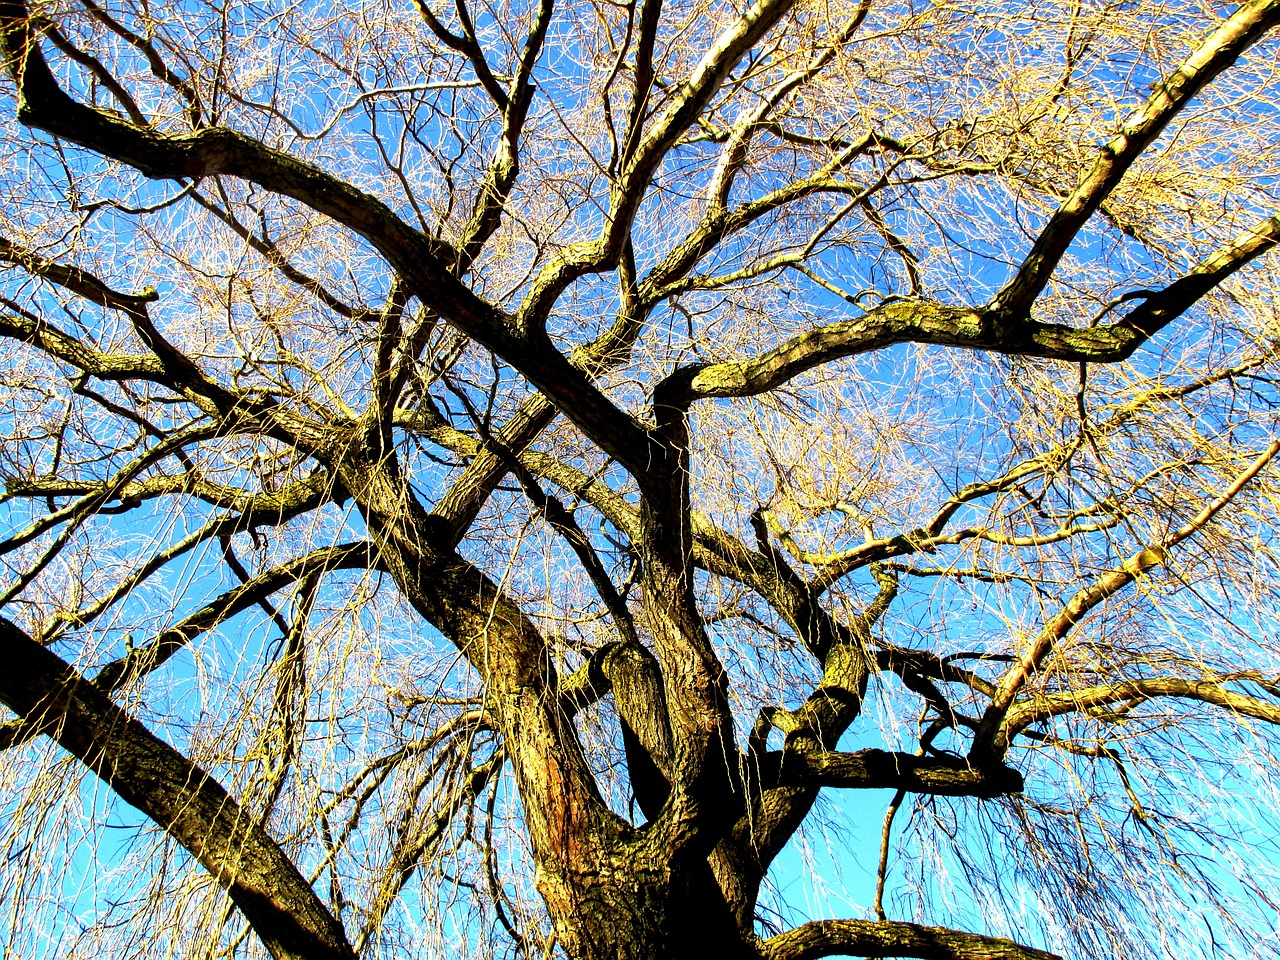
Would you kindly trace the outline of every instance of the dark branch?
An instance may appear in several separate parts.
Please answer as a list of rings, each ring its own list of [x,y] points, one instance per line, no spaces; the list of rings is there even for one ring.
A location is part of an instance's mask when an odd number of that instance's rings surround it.
[[[771,752],[765,756],[766,767],[775,765],[778,785],[819,786],[862,789],[900,789],[912,793],[946,796],[970,796],[986,798],[1021,792],[1024,786],[1022,774],[998,762],[979,767],[959,758],[937,757],[869,749],[851,753],[833,751],[791,752]]]
[[[196,858],[235,902],[273,956],[280,960],[355,960],[343,930],[278,845],[236,803],[217,782],[127,714],[56,655],[42,647],[7,620],[0,618],[0,651],[6,666],[0,674],[0,701],[58,743],[104,780],[123,800],[145,813]]]

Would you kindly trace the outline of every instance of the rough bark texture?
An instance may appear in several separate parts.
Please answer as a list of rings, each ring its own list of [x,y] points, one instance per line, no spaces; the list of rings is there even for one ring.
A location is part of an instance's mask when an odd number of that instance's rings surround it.
[[[461,0],[448,20],[419,0],[411,39],[455,72],[400,85],[401,61],[359,92],[319,135],[289,103],[258,104],[231,63],[174,72],[160,24],[135,11],[136,30],[90,0],[70,12],[0,0],[0,54],[19,122],[56,140],[41,162],[74,180],[80,154],[174,189],[149,207],[69,195],[66,223],[0,241],[0,268],[22,281],[0,292],[0,333],[46,366],[12,381],[48,423],[4,406],[15,440],[3,498],[32,508],[0,545],[6,578],[0,616],[0,700],[18,716],[0,729],[0,751],[50,737],[191,853],[275,958],[346,960],[373,950],[393,900],[448,839],[477,844],[490,907],[523,955],[589,960],[800,960],[830,956],[1051,960],[1054,955],[1003,938],[884,919],[815,921],[762,940],[761,895],[771,867],[826,789],[893,790],[878,873],[882,893],[894,814],[905,797],[960,797],[1007,805],[1036,785],[1020,771],[1026,745],[1114,765],[1136,821],[1149,825],[1109,731],[1083,739],[1050,721],[1114,724],[1150,702],[1187,702],[1278,725],[1277,684],[1248,664],[1159,650],[1145,638],[1085,657],[1071,640],[1148,585],[1267,479],[1280,447],[1230,401],[1191,422],[1246,424],[1219,449],[1137,450],[1126,487],[1114,466],[1147,418],[1237,382],[1262,391],[1275,345],[1173,388],[1163,381],[1094,411],[1088,370],[1125,360],[1234,282],[1215,310],[1273,302],[1246,282],[1280,240],[1273,213],[1189,260],[1174,250],[1219,233],[1215,221],[1161,240],[1113,211],[1120,182],[1280,20],[1280,0],[1250,0],[1206,29],[1177,67],[1161,48],[1132,73],[1165,71],[1100,147],[1070,127],[1074,166],[1026,146],[1071,98],[1088,41],[1073,9],[1061,52],[1066,75],[995,120],[928,114],[905,140],[887,107],[850,106],[849,77],[895,71],[854,45],[871,3],[815,14],[791,0],[767,0],[666,21],[660,0],[592,7],[606,38],[577,23],[556,50],[559,9],[548,0],[476,21]],[[404,615],[429,626],[472,686],[452,701],[423,676],[387,695],[398,742],[378,744],[365,771],[294,804],[304,825],[273,840],[269,815],[318,716],[347,708],[309,699],[308,631],[335,639],[311,612],[336,572],[358,570],[395,593]],[[899,428],[873,422],[863,451],[806,462],[835,437],[859,388],[844,361],[905,343],[1021,358],[1000,389],[1020,397],[1027,368],[1043,380],[1025,410],[1053,409],[1050,428],[1009,426],[995,455],[920,469],[942,499],[866,469]],[[270,788],[240,798],[115,704],[209,634],[256,610],[287,652],[261,670],[275,727],[228,749],[228,776],[256,748]],[[986,281],[923,263],[976,256],[950,235],[925,185],[988,177],[1044,213],[1030,236],[996,234],[1005,287],[960,299]],[[154,267],[126,292],[108,257],[50,236],[94,237],[106,209],[119,218],[189,210],[233,239],[225,249],[172,257],[176,279]],[[1006,636],[968,646],[963,625],[941,642],[903,615],[894,634],[884,626],[907,580],[1028,587]],[[503,771],[510,772],[541,910],[522,933],[506,912],[491,834]],[[170,503],[183,537],[148,548],[117,584],[93,584],[94,550],[67,547],[87,528],[115,549],[111,517]],[[189,562],[234,577],[219,596],[184,603],[141,644],[119,631],[131,594]],[[422,779],[401,791],[363,856],[382,871],[374,901],[348,910],[337,862],[397,764]],[[1145,290],[1087,265],[1064,277],[1072,250],[1103,246],[1089,231],[1102,219],[1161,286]],[[869,703],[872,683],[910,698],[918,725],[888,750],[905,713],[866,749],[841,748]],[[786,444],[728,425],[717,448],[714,411],[750,406],[753,431],[807,410],[830,407],[831,437],[790,433]],[[349,141],[324,138],[359,107],[385,170],[338,174]],[[604,772],[584,744],[585,713],[608,707],[621,760]],[[269,230],[273,215],[351,244],[312,258]],[[724,489],[753,488],[758,502],[715,504],[698,486],[748,447],[759,460],[725,472]],[[536,164],[522,153],[530,125],[589,114],[589,127],[545,139]],[[439,127],[481,131],[446,158],[415,123],[428,112]],[[843,255],[870,245],[867,291],[834,282]],[[82,638],[85,664],[104,643],[127,647],[91,671],[51,652]],[[553,536],[538,589],[529,586],[531,530]],[[398,154],[378,138],[382,101],[401,105]],[[603,81],[553,73],[596,54],[613,63]],[[414,194],[413,140],[444,196]],[[735,688],[732,670],[761,671],[788,658],[788,676]],[[47,581],[62,560],[91,572],[60,594]],[[426,702],[451,715],[435,735],[415,727]],[[820,290],[791,315],[792,273]],[[1270,178],[1248,202],[1195,202],[1226,210],[1271,202]],[[894,230],[905,203],[922,226],[908,244]],[[560,110],[561,87],[584,87],[590,103]],[[916,30],[904,12],[868,42]],[[302,522],[336,536],[296,549]],[[306,352],[330,328],[333,355],[315,363]],[[733,310],[756,317],[757,329],[727,335]],[[483,152],[474,181],[453,182]],[[569,195],[569,213],[537,219]],[[971,191],[953,212],[975,218]],[[990,31],[1016,40],[1024,22]]]

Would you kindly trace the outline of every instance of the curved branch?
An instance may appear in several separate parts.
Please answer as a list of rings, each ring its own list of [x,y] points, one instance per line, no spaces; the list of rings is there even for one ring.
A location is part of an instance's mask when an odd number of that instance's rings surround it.
[[[605,228],[597,239],[571,245],[541,271],[528,291],[519,312],[529,325],[544,322],[559,295],[573,279],[613,264],[621,254],[635,216],[646,194],[646,186],[665,156],[708,105],[740,60],[792,7],[796,0],[757,0],[729,27],[722,32],[679,85],[666,109],[653,120],[643,138],[629,139],[626,152],[630,159],[613,186]],[[650,9],[656,18],[661,4],[654,2],[645,4],[642,16],[646,18]],[[638,131],[641,117],[637,112],[631,120],[631,133]],[[648,102],[646,89],[634,103]]]
[[[100,508],[118,495],[121,490],[128,486],[139,473],[167,457],[180,453],[186,445],[209,438],[217,433],[216,426],[200,422],[179,429],[140,454],[118,471],[115,476],[81,498],[32,522],[0,543],[0,556],[7,554],[63,523],[68,523],[70,531],[76,529]]]
[[[1054,648],[1073,631],[1086,614],[1166,561],[1169,550],[1203,528],[1255,478],[1280,451],[1280,441],[1274,441],[1213,501],[1204,507],[1198,515],[1159,542],[1143,548],[1075,593],[1065,606],[1048,621],[1002,678],[984,715],[973,749],[979,757],[993,750],[998,755],[1008,744],[1006,717],[1015,697]]]
[[[97,600],[83,608],[66,612],[58,618],[82,626],[97,617],[127,596],[143,582],[172,561],[200,544],[216,538],[227,541],[233,534],[262,527],[280,527],[304,513],[316,509],[332,497],[332,487],[325,482],[323,473],[294,484],[279,493],[267,493],[249,497],[247,505],[237,512],[214,517],[200,528],[166,549],[157,552]],[[47,642],[52,638],[47,635],[43,639]]]
[[[304,204],[365,238],[410,285],[415,295],[459,330],[479,342],[513,366],[550,399],[594,441],[637,476],[643,476],[654,452],[643,429],[599,390],[589,376],[556,349],[540,325],[547,311],[525,311],[519,325],[463,284],[450,268],[459,256],[448,245],[409,226],[378,198],[316,167],[227,128],[207,128],[184,134],[169,134],[136,127],[109,114],[80,104],[60,88],[43,55],[24,0],[1,0],[0,5],[0,52],[18,92],[18,120],[127,164],[149,177],[182,180],[227,173]],[[779,17],[793,0],[760,0]],[[756,27],[752,10],[744,17],[743,38]]]
[[[1116,362],[1127,358],[1160,329],[1179,316],[1222,281],[1280,243],[1280,216],[1271,216],[1218,249],[1181,278],[1151,296],[1128,316],[1113,324],[1080,328],[1025,319],[1013,320],[999,310],[956,307],[920,299],[889,301],[854,319],[835,322],[800,335],[753,359],[687,366],[673,373],[658,387],[670,403],[686,406],[699,399],[755,396],[774,389],[805,372],[823,364],[905,342],[958,347],[990,352],[1083,362]]]
[[[761,951],[768,960],[809,960],[836,955],[875,957],[914,957],[926,960],[1062,960],[1057,955],[1018,944],[1010,940],[967,933],[946,928],[891,921],[827,920],[811,922],[764,941]]]
[[[1160,677],[1121,681],[1058,694],[1038,696],[1031,702],[1013,707],[1006,716],[1005,727],[1010,738],[1032,724],[1060,715],[1088,711],[1113,704],[1138,702],[1158,698],[1178,698],[1195,700],[1228,710],[1240,716],[1280,725],[1280,706],[1257,698],[1229,690],[1221,682],[1170,677]]]

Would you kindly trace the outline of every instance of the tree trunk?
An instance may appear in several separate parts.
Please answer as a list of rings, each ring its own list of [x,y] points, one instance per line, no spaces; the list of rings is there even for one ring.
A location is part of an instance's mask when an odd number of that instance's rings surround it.
[[[748,927],[740,928],[707,860],[665,861],[649,849],[644,837],[638,837],[609,851],[599,851],[589,864],[575,864],[572,873],[554,875],[540,864],[537,883],[553,918],[558,944],[572,960],[706,960],[711,957],[733,960],[760,960],[759,941]]]

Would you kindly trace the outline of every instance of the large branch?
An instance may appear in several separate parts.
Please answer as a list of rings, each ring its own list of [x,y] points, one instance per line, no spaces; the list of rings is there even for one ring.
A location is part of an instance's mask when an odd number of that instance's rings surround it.
[[[1196,51],[1155,88],[1146,103],[1122,124],[1119,132],[1101,150],[1090,170],[1045,226],[1012,281],[1000,293],[992,305],[999,311],[1019,316],[1028,312],[1080,230],[1120,181],[1133,163],[1200,91],[1280,21],[1280,0],[1252,0],[1241,5]]]
[[[913,957],[925,960],[1062,960],[1056,955],[1007,940],[942,928],[892,921],[825,920],[811,922],[764,941],[761,952],[769,960],[813,960],[834,955],[872,957]]]
[[[104,381],[135,379],[150,381],[171,387],[163,366],[153,355],[105,353],[84,343],[50,323],[29,315],[0,314],[0,336],[16,340],[43,351],[50,356]]]
[[[257,184],[267,190],[297,200],[365,238],[411,286],[415,295],[454,326],[509,363],[547,396],[604,450],[637,475],[643,474],[650,459],[650,445],[642,428],[604,396],[591,379],[556,349],[542,328],[545,312],[520,325],[470,290],[451,271],[458,254],[440,241],[410,227],[381,200],[324,171],[244,135],[225,128],[206,128],[191,133],[171,134],[135,126],[112,115],[77,102],[59,87],[40,49],[30,14],[22,0],[0,0],[0,51],[18,92],[18,120],[126,164],[153,178],[183,180],[225,173]]]
[[[658,388],[669,403],[684,405],[703,398],[755,396],[776,388],[822,364],[906,342],[951,346],[989,352],[1082,362],[1115,362],[1128,358],[1148,339],[1234,273],[1280,243],[1280,216],[1262,221],[1215,251],[1166,288],[1151,295],[1127,317],[1115,323],[1088,327],[1075,327],[1026,319],[1012,319],[998,310],[958,307],[917,299],[887,301],[857,318],[832,323],[800,335],[752,359],[687,366],[674,372]]]
[[[143,812],[187,850],[229,894],[273,956],[281,960],[355,960],[344,931],[282,850],[215,780],[128,715],[54,653],[42,647],[7,620],[0,618],[0,650],[6,666],[0,673],[0,700],[89,767],[125,801]]]
[[[819,786],[860,789],[900,789],[910,793],[944,796],[969,796],[989,798],[1023,791],[1023,776],[1017,771],[998,762],[980,767],[958,758],[926,756],[873,749],[866,749],[852,753],[830,751],[772,754],[768,758],[779,764],[778,784],[794,786]]]
[[[1123,324],[1147,339],[1186,311],[1225,279],[1253,260],[1280,244],[1280,216],[1272,216],[1247,229],[1199,263],[1190,271],[1164,289],[1148,297],[1124,319]]]

